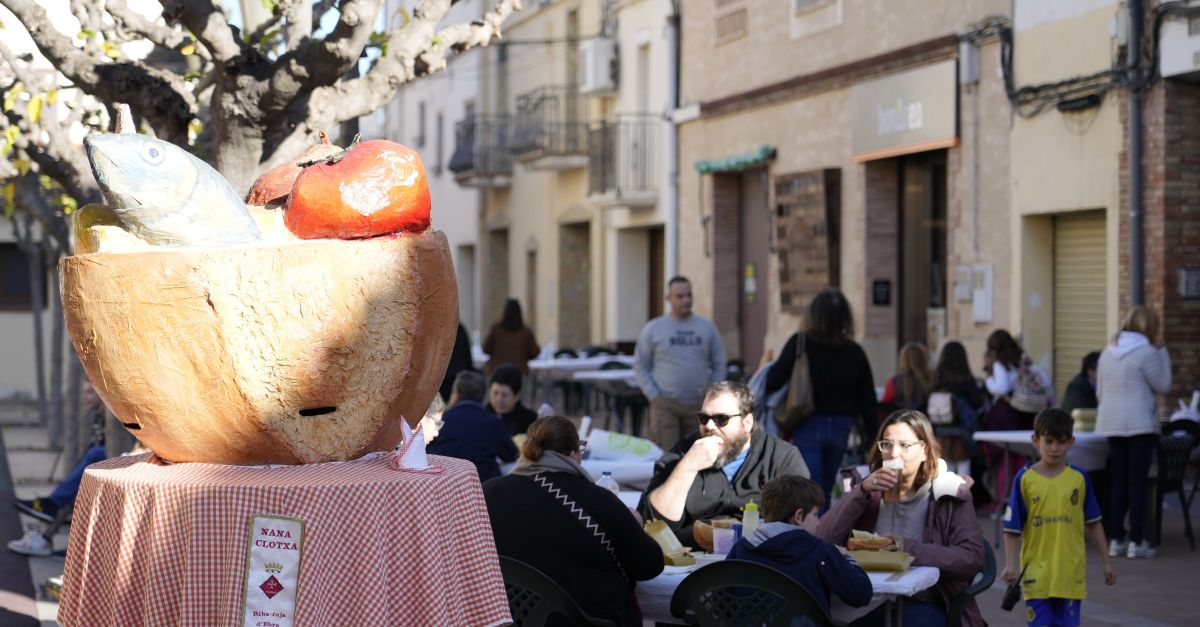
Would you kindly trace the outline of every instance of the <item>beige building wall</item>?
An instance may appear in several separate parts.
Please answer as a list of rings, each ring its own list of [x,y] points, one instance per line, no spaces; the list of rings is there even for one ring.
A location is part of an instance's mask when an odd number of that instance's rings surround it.
[[[1123,90],[1111,90],[1098,107],[1074,113],[1061,113],[1053,107],[1035,118],[1014,116],[1011,139],[1013,220],[1011,227],[1015,253],[1011,257],[1011,271],[1017,279],[1009,290],[1009,308],[1028,354],[1050,372],[1053,344],[1053,238],[1053,216],[1072,212],[1101,209],[1107,213],[1107,250],[1106,329],[1114,332],[1118,323],[1118,228],[1120,219],[1119,160],[1124,138],[1117,101],[1126,94]],[[1052,83],[1071,77],[1092,74],[1110,67],[1117,45],[1109,30],[1119,8],[1118,2],[1097,0],[1062,0],[1052,8],[1037,0],[1019,0],[1014,4],[1014,72],[1018,85]],[[1063,42],[1070,42],[1071,54],[1063,54]]]
[[[596,326],[595,340],[601,342],[634,342],[646,322],[653,294],[665,294],[666,285],[650,286],[648,269],[651,264],[663,264],[662,258],[651,259],[649,229],[662,227],[668,219],[664,191],[669,183],[666,160],[667,122],[665,117],[669,94],[667,22],[671,9],[670,0],[628,0],[614,3],[615,14],[619,24],[617,37],[620,60],[618,93],[603,103],[603,108],[615,114],[649,115],[658,118],[652,129],[654,144],[647,160],[653,164],[659,199],[653,205],[634,208],[620,207],[596,209],[598,230],[602,235],[604,289],[599,298],[603,323]]]
[[[477,330],[485,333],[491,313],[481,312],[481,258],[479,239],[480,192],[475,189],[459,185],[448,166],[455,149],[456,124],[464,118],[467,103],[472,102],[479,108],[481,66],[484,50],[475,49],[450,58],[446,69],[401,86],[392,102],[382,110],[382,131],[388,139],[404,144],[418,151],[425,165],[432,203],[432,226],[447,236],[458,282],[460,319],[469,333]],[[452,7],[444,19],[445,24],[468,22],[482,15],[482,0],[467,0]],[[385,9],[394,29],[404,19],[400,7],[413,8],[411,0],[389,0]]]
[[[992,15],[1009,15],[1011,0],[889,0],[885,2],[865,2],[853,0],[829,0],[810,10],[794,11],[794,2],[779,2],[775,0],[733,0],[726,2],[683,2],[685,27],[682,55],[685,60],[682,103],[709,101],[901,48],[940,36],[964,30],[967,25]],[[746,12],[746,35],[717,41],[718,16],[730,16],[744,8]]]
[[[947,336],[961,342],[977,375],[981,376],[987,336],[996,328],[1015,328],[1018,319],[1009,306],[1015,276],[1008,261],[1015,247],[1010,231],[1012,213],[1010,173],[1012,158],[1009,144],[1013,115],[1006,97],[1000,66],[1000,44],[994,40],[980,46],[981,81],[976,85],[959,88],[960,144],[949,152],[948,193],[949,206],[948,225],[950,281],[954,281],[956,268],[963,266],[990,266],[993,272],[991,322],[976,322],[975,303],[960,302],[950,294]]]
[[[649,288],[647,267],[652,263],[647,229],[662,226],[666,218],[661,202],[646,206],[598,205],[588,198],[588,169],[534,170],[514,160],[512,186],[484,191],[482,230],[508,229],[508,296],[519,299],[540,343],[549,338],[561,347],[563,335],[578,341],[580,328],[587,328],[586,343],[600,344],[634,340],[646,320]],[[564,0],[540,6],[527,6],[506,25],[505,39],[509,41],[506,70],[497,65],[497,51],[490,48],[483,74],[483,99],[490,112],[515,114],[517,97],[534,89],[568,84],[566,48],[568,13],[577,12],[581,37],[594,37],[603,31],[601,0]],[[617,92],[605,95],[581,96],[587,121],[596,122],[627,114],[648,113],[664,118],[667,98],[666,39],[665,27],[671,4],[669,0],[628,0],[613,4],[620,68]],[[587,288],[590,301],[587,324],[582,326],[560,307],[564,299],[580,293],[580,283]],[[667,126],[664,120],[655,134],[656,175],[660,192],[666,185],[667,168],[661,162]],[[483,311],[484,328],[500,316],[489,308]],[[585,240],[587,264],[577,261]],[[551,42],[539,46],[520,43],[533,40]],[[579,234],[586,225],[587,239],[580,241]],[[501,300],[493,296],[486,301],[492,306]]]
[[[0,310],[0,356],[0,400],[12,394],[19,394],[31,397],[36,397],[36,379],[34,329],[33,314],[29,311],[12,311]],[[52,318],[49,314],[43,314],[44,346],[43,356],[49,360],[50,336]],[[8,243],[16,241],[9,220],[2,220],[0,224],[0,242]],[[51,276],[46,283],[47,290],[57,290],[58,287]],[[47,305],[51,295],[47,294]]]
[[[737,294],[714,294],[712,239],[720,236],[702,221],[712,213],[712,176],[700,176],[692,164],[753,151],[766,144],[777,148],[777,157],[769,164],[769,176],[833,168],[841,169],[840,286],[854,309],[858,338],[866,350],[879,386],[894,372],[897,347],[894,309],[871,306],[870,281],[895,270],[879,263],[879,245],[894,244],[895,225],[879,222],[878,209],[868,212],[868,173],[877,186],[894,161],[858,162],[852,158],[851,91],[853,84],[955,56],[953,37],[989,15],[1007,15],[1009,2],[891,2],[884,4],[833,1],[814,12],[793,15],[776,2],[732,3],[747,10],[747,36],[722,43],[716,39],[714,3],[688,4],[684,17],[684,64],[683,103],[699,105],[699,118],[680,124],[680,267],[696,281],[696,310],[711,316],[715,299],[737,298]],[[974,323],[971,302],[955,302],[953,284],[948,284],[946,339],[962,339],[977,370],[981,364],[984,339],[992,329],[1013,323],[1005,302],[1011,269],[995,261],[1008,258],[1011,250],[1008,176],[1010,112],[998,67],[999,45],[995,39],[981,43],[979,84],[959,87],[959,144],[947,150],[947,281],[953,281],[956,265],[993,263],[993,314],[989,322]],[[802,322],[799,316],[782,312],[779,302],[779,258],[770,255],[766,276],[766,297],[771,299],[763,348],[777,353]],[[942,39],[941,57],[915,56],[909,65],[874,74],[845,68],[847,64],[937,39]],[[834,68],[860,72],[851,80],[825,76],[755,100],[749,92]]]
[[[522,305],[526,319],[541,344],[548,338],[557,342],[559,326],[560,274],[574,270],[560,265],[560,224],[590,223],[595,219],[586,203],[586,169],[558,170],[533,170],[514,159],[512,183],[509,187],[483,191],[484,231],[506,228],[508,235],[508,288],[505,296],[518,299]],[[528,5],[506,24],[505,39],[511,41],[504,64],[498,64],[499,51],[495,45],[489,47],[484,73],[484,93],[480,112],[516,114],[518,96],[539,88],[567,85],[566,42],[568,12],[577,11],[581,35],[591,35],[599,30],[600,2],[575,0],[554,2],[542,7]],[[494,295],[482,311],[483,329],[499,319],[501,312],[496,305],[503,299]],[[595,286],[598,282],[593,274],[576,278]],[[551,42],[542,44],[520,43],[530,41]],[[593,110],[596,104],[588,102],[584,105]],[[591,244],[593,259],[596,246]]]

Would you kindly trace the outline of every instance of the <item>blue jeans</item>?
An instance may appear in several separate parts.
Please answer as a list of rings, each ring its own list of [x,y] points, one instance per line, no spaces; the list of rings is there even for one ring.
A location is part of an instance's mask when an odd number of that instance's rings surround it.
[[[74,500],[78,492],[83,473],[87,466],[107,458],[106,448],[102,446],[92,446],[85,454],[69,475],[62,480],[47,499],[60,508],[65,506]]]
[[[1126,538],[1124,522],[1127,511],[1129,515],[1129,541],[1139,543],[1145,539],[1144,527],[1147,510],[1148,492],[1147,479],[1154,452],[1159,441],[1158,434],[1141,434],[1129,437],[1109,437],[1110,455],[1109,465],[1111,486],[1108,522],[1109,539],[1122,543]]]
[[[809,469],[811,479],[823,488],[825,496],[825,506],[822,513],[830,507],[831,490],[846,452],[849,434],[855,423],[854,418],[845,416],[811,415],[797,428],[792,431],[793,444],[797,447]]]

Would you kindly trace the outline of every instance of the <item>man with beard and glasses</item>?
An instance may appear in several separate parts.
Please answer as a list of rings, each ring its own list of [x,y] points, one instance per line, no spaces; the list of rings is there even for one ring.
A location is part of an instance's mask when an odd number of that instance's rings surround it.
[[[795,446],[759,430],[753,414],[754,398],[745,384],[725,381],[710,385],[704,390],[702,408],[696,416],[698,430],[680,440],[656,462],[654,475],[639,504],[639,511],[645,520],[660,519],[670,526],[684,545],[698,548],[692,533],[693,522],[724,515],[740,516],[742,507],[751,499],[759,500],[763,485],[777,476],[790,475],[809,477],[809,470]]]

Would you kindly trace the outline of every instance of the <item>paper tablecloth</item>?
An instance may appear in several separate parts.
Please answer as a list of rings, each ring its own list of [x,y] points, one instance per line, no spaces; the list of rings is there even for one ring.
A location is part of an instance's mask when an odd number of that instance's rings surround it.
[[[258,513],[303,519],[306,528],[295,612],[296,625],[494,625],[511,620],[483,495],[472,463],[430,455],[430,463],[445,468],[440,475],[390,470],[388,454],[349,462],[269,467],[245,467],[195,463],[164,465],[147,454],[112,459],[92,466],[84,474],[70,533],[59,619],[64,626],[241,625],[246,578],[249,520]]]
[[[851,608],[834,595],[831,601],[831,614],[835,620],[849,622],[861,617],[882,603],[899,596],[910,596],[935,585],[939,577],[939,569],[931,567],[913,567],[903,572],[884,572],[866,571],[874,589],[872,601],[862,608]],[[668,624],[682,624],[681,620],[673,617],[670,612],[670,601],[676,589],[690,572],[708,563],[710,559],[689,568],[667,567],[662,574],[650,580],[639,582],[636,589],[637,598],[645,620]]]
[[[1089,472],[1104,469],[1109,455],[1109,450],[1107,437],[1093,432],[1084,432],[1076,431],[1074,435],[1076,442],[1067,455],[1067,461]],[[1015,455],[1036,456],[1036,451],[1031,442],[1032,430],[1012,430],[1010,431],[979,431],[974,434],[974,439],[978,442],[987,442],[998,446]]]

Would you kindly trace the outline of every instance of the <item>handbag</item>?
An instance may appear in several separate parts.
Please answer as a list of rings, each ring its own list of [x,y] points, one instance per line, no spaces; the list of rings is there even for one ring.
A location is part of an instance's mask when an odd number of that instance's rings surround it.
[[[932,424],[937,425],[949,425],[955,423],[954,408],[954,397],[952,393],[943,391],[931,393],[928,399],[926,412]]]
[[[1028,567],[1027,563],[1015,582],[1007,587],[1003,596],[1002,601],[1001,609],[1005,611],[1011,611],[1015,606],[1021,597],[1021,581]]]
[[[1025,357],[1017,370],[1015,378],[1014,387],[1009,403],[1016,410],[1029,413],[1036,413],[1049,406],[1049,393],[1040,375],[1035,371],[1029,358]]]
[[[800,426],[814,412],[814,406],[808,358],[805,349],[805,337],[804,333],[798,333],[796,356],[783,412],[776,412],[775,419],[782,431],[790,431]]]

